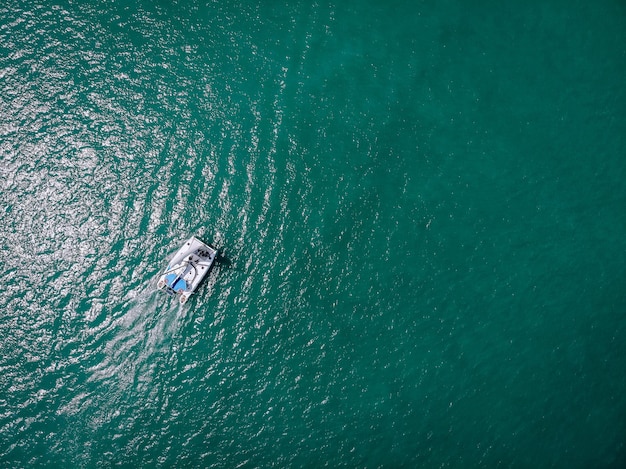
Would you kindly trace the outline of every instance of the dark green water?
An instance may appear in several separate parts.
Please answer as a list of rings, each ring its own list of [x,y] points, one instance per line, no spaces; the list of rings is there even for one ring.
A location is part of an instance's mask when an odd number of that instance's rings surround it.
[[[3,1],[0,5],[0,451],[1,467],[622,467],[626,466],[626,8],[623,1],[471,2],[179,2]],[[194,298],[183,309],[155,290],[155,280],[167,257],[192,233],[221,247],[224,258]]]

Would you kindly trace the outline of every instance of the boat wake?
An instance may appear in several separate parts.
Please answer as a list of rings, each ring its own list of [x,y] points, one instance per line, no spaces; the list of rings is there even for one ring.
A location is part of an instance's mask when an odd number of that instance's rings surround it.
[[[163,380],[159,378],[176,359],[177,339],[190,315],[188,310],[177,302],[163,301],[163,297],[158,294],[152,282],[142,285],[141,291],[120,308],[123,313],[111,322],[107,329],[106,339],[102,340],[99,353],[100,361],[89,368],[87,383],[94,391],[89,409],[92,426],[99,426],[118,417],[117,409],[127,406],[129,402],[146,402],[162,392]]]

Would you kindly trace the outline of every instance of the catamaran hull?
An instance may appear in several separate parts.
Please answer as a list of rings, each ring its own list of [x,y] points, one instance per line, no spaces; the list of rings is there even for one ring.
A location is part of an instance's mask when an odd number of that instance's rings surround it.
[[[185,304],[189,298],[197,289],[202,281],[208,274],[210,269],[215,261],[217,254],[217,249],[211,245],[203,242],[195,237],[190,237],[174,255],[165,270],[159,277],[157,284],[158,289],[164,291],[170,295],[178,297],[181,304]]]

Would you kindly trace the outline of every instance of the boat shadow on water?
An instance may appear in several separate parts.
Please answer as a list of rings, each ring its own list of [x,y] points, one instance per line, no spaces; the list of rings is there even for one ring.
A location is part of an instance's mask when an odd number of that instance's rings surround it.
[[[216,267],[219,268],[224,268],[228,269],[232,268],[233,264],[231,259],[224,253],[220,250],[218,250],[218,252],[216,256]]]

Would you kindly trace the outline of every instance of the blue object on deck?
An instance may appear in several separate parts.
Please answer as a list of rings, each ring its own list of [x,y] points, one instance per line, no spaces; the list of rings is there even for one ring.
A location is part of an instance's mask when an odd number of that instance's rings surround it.
[[[168,285],[171,288],[176,292],[181,291],[186,291],[187,289],[187,285],[184,279],[180,278],[176,279],[177,275],[173,274],[166,275],[165,279]],[[172,286],[172,282],[175,280],[177,281]]]

